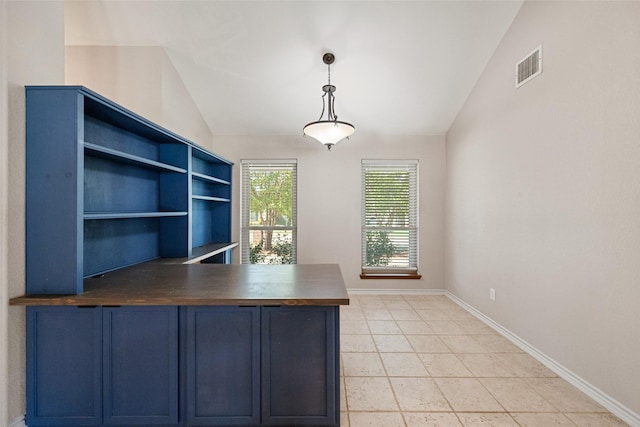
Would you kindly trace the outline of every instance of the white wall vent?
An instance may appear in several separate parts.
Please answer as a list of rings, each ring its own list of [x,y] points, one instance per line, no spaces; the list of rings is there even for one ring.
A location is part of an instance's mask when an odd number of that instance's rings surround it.
[[[536,49],[516,64],[516,89],[522,85],[541,73],[542,71],[542,46],[538,46]]]

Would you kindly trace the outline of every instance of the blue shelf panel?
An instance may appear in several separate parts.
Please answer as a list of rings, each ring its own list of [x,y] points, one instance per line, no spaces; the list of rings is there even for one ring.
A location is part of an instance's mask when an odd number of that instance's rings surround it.
[[[206,201],[218,202],[222,202],[226,203],[230,202],[230,199],[217,197],[205,196],[197,195],[193,195],[192,198],[194,199]]]
[[[228,181],[217,178],[207,175],[195,172],[193,172],[192,175],[194,179],[196,179],[208,182],[213,183],[224,185],[230,185],[230,182]]]
[[[171,217],[184,216],[188,215],[188,212],[87,212],[84,215],[84,220],[116,219],[146,218],[167,217]]]
[[[105,147],[91,143],[85,142],[84,144],[85,150],[88,154],[109,159],[136,165],[157,170],[168,171],[179,173],[186,173],[187,169],[180,168],[164,163],[159,162]]]

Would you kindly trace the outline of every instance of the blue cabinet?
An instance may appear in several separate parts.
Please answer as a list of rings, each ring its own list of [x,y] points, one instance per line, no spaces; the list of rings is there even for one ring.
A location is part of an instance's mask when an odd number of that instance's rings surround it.
[[[26,90],[26,294],[78,294],[83,292],[83,279],[160,257],[190,257],[194,248],[217,243],[229,243],[231,236],[231,177],[232,163],[157,125],[83,87],[71,86],[29,86]]]
[[[179,411],[178,397],[178,307],[130,307],[103,307],[103,372],[104,424],[127,425],[154,425],[177,424]]]
[[[27,422],[28,426],[123,425],[176,425],[179,420],[178,389],[178,332],[177,307],[27,307]]]
[[[186,307],[186,420],[188,425],[256,425],[260,423],[260,314],[259,307],[207,307]]]
[[[58,307],[27,307],[27,374],[26,385],[27,407],[27,425],[32,426],[95,425],[102,423],[102,332],[102,319],[100,310],[96,308]]]
[[[338,391],[339,377],[339,352],[338,307],[264,307],[262,313],[262,417],[264,425],[339,425],[339,395]]]

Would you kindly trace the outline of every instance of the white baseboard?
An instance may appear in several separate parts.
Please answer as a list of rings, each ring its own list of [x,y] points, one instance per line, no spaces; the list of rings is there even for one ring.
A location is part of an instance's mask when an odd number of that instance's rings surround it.
[[[351,288],[347,290],[348,294],[353,295],[445,295],[445,289],[377,289],[355,288]]]
[[[7,426],[9,427],[26,427],[25,420],[24,416],[22,416],[16,419]]]
[[[533,346],[476,309],[472,306],[457,297],[448,291],[443,293],[460,306],[512,342],[540,362],[559,376],[567,381],[621,419],[633,427],[640,427],[640,415],[634,412],[624,405],[580,377]]]

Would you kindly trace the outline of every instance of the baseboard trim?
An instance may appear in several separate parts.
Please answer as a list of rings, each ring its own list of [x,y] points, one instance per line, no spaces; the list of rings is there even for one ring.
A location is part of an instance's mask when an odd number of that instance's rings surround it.
[[[385,289],[353,288],[347,289],[348,294],[353,295],[421,295],[445,295],[445,289]]]
[[[9,427],[26,427],[25,420],[24,416],[23,416],[16,419],[7,426]]]
[[[559,376],[567,381],[580,390],[618,417],[633,427],[640,427],[640,414],[635,413],[627,407],[577,375],[504,327],[475,308],[448,291],[444,291],[444,295],[499,333],[536,359]]]

